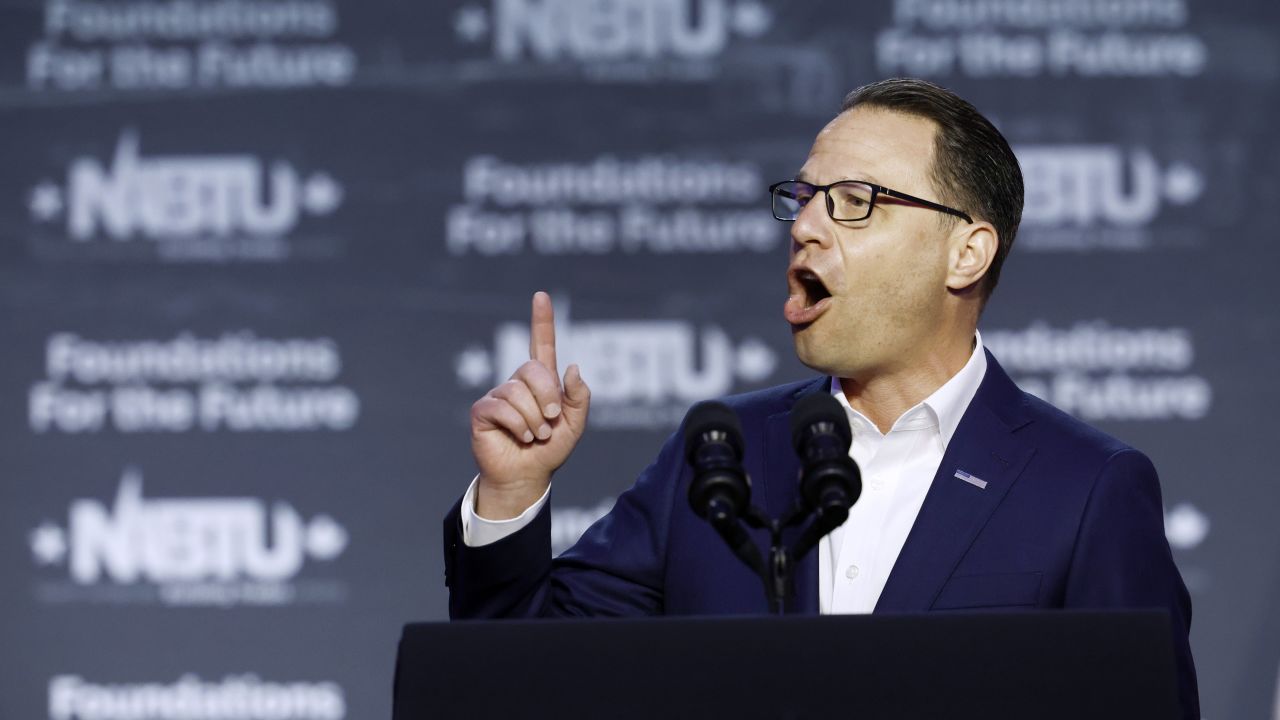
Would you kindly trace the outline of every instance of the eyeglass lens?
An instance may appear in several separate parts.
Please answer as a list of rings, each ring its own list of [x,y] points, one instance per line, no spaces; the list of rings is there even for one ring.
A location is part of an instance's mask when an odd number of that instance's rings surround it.
[[[871,211],[874,192],[870,186],[857,182],[843,182],[832,186],[827,192],[827,209],[834,220],[849,221],[865,219]],[[773,193],[773,206],[775,217],[786,220],[794,220],[817,192],[811,184],[799,182],[780,183]]]

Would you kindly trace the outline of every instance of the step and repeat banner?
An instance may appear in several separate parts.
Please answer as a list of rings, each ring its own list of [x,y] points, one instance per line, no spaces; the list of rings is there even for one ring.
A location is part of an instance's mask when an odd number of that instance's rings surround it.
[[[923,76],[957,90],[991,117],[1016,147],[1028,184],[1023,230],[982,324],[985,341],[1024,388],[1148,452],[1162,473],[1168,538],[1195,602],[1192,638],[1207,719],[1280,717],[1280,487],[1269,451],[1280,394],[1276,269],[1280,264],[1280,8],[1266,0],[883,0],[878,2],[751,0],[461,0],[431,3],[318,0],[0,0],[0,718],[62,720],[364,720],[388,716],[395,646],[402,623],[446,617],[439,522],[474,474],[468,440],[469,405],[527,357],[529,294],[546,288],[556,302],[562,363],[579,362],[594,392],[590,433],[556,480],[553,540],[558,552],[608,509],[695,401],[809,377],[794,356],[782,316],[788,228],[770,217],[766,185],[791,176],[847,91],[884,76]],[[583,659],[548,655],[568,671]]]

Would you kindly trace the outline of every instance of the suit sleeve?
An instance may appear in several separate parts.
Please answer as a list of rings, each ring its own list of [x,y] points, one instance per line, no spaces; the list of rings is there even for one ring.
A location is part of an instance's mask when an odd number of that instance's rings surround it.
[[[463,543],[460,525],[460,504],[455,504],[444,520],[445,579],[450,591],[450,616],[455,619],[608,616],[620,617],[659,614],[663,608],[663,586],[670,521],[677,488],[686,482],[678,430],[664,445],[658,457],[618,499],[612,510],[589,528],[576,545],[552,561],[550,540],[551,502],[545,505],[529,525],[494,543],[474,548]]]
[[[1189,643],[1191,608],[1189,595],[1174,562],[1164,531],[1162,501],[1156,470],[1148,458],[1137,450],[1127,449],[1113,454],[1104,465],[1094,485],[1085,510],[1068,574],[1064,602],[1067,608],[1160,608],[1168,611],[1172,629],[1178,688],[1184,719],[1200,718],[1196,675]]]

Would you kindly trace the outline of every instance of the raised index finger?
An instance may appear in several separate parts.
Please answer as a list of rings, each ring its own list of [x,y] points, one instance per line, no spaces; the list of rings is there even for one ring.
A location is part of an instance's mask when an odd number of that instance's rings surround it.
[[[530,358],[540,362],[548,368],[554,377],[558,377],[553,309],[549,295],[545,292],[539,291],[534,294],[532,301],[530,336]]]

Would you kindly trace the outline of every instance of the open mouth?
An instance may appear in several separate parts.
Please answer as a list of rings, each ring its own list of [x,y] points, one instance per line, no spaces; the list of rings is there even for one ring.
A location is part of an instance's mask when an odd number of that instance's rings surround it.
[[[784,306],[784,314],[788,322],[794,326],[810,324],[830,307],[832,295],[819,275],[808,268],[801,267],[793,270],[790,274],[790,294]]]
[[[818,275],[809,269],[800,269],[795,275],[797,281],[805,295],[805,306],[810,307],[831,296],[826,286]]]

